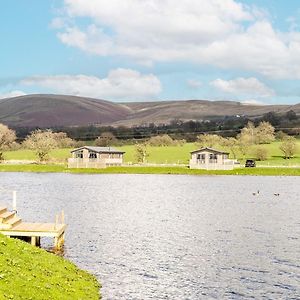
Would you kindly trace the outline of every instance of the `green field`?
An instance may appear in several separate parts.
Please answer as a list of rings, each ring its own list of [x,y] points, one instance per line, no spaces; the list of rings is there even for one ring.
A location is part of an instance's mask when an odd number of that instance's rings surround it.
[[[188,164],[190,156],[190,151],[197,149],[194,143],[187,143],[182,146],[154,147],[148,146],[149,157],[146,160],[150,163],[159,164]],[[270,144],[262,145],[264,147],[268,150],[269,158],[265,161],[257,162],[257,166],[274,165],[279,166],[300,165],[300,141],[298,141],[298,151],[294,158],[287,160],[283,159],[282,154],[279,148],[281,142],[274,142]],[[6,160],[35,160],[36,158],[34,151],[30,150],[18,150],[16,151],[8,151],[3,154]],[[66,161],[70,154],[71,149],[57,149],[50,152],[50,162],[54,163],[58,162],[62,163]],[[134,145],[120,146],[118,149],[125,151],[124,159],[126,163],[134,163],[136,162]],[[240,157],[237,158],[243,163],[246,158]],[[249,158],[253,158],[253,155],[249,154]]]
[[[75,265],[60,257],[18,240],[7,238],[0,234],[0,299],[22,299],[27,300],[31,299],[35,300],[51,299],[56,300],[82,299],[91,300],[100,298],[99,291],[99,285],[95,277],[82,270],[78,269]]]

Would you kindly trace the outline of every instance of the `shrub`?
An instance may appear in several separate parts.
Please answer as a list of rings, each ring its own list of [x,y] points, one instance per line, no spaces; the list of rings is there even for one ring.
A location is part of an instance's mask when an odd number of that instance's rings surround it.
[[[162,147],[163,146],[169,146],[176,145],[176,141],[173,140],[169,135],[165,134],[166,135],[161,135],[153,137],[150,138],[148,142],[149,145],[154,146]]]
[[[260,161],[262,161],[266,160],[268,156],[268,152],[266,148],[262,147],[256,147],[256,149],[254,151],[255,158]]]

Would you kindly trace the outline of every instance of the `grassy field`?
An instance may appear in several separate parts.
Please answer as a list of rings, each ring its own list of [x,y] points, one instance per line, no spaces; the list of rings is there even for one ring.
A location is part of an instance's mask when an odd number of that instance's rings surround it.
[[[240,168],[232,170],[192,170],[187,167],[182,167],[178,166],[170,167],[135,166],[121,167],[110,167],[103,169],[69,169],[63,165],[46,165],[30,164],[28,165],[24,164],[22,165],[0,165],[0,172],[17,172],[58,173],[91,174],[161,174],[194,175],[255,175],[278,176],[300,176],[300,168],[294,168],[280,167],[276,168],[268,167],[246,168]]]
[[[26,300],[31,299],[35,300],[51,299],[55,300],[84,299],[88,300],[99,299],[99,285],[94,277],[86,272],[79,269],[73,264],[56,255],[49,253],[44,250],[34,247],[22,241],[7,238],[0,234],[0,299],[22,299]]]
[[[187,143],[182,146],[154,147],[148,147],[149,156],[147,159],[149,163],[166,164],[188,164],[190,156],[190,152],[198,148],[192,143]],[[268,151],[269,155],[268,160],[256,163],[261,166],[270,165],[286,166],[293,165],[300,165],[300,141],[298,141],[298,151],[294,158],[287,160],[283,159],[282,154],[279,148],[281,142],[274,142],[271,144],[263,145]],[[6,160],[35,160],[36,158],[34,151],[28,150],[18,150],[16,151],[10,151],[3,153]],[[70,153],[71,149],[58,149],[51,151],[50,158],[52,162],[66,162],[67,158],[70,157]],[[126,146],[122,146],[117,148],[126,152],[124,159],[126,163],[132,163],[136,162],[134,145],[130,145]],[[238,157],[241,162],[244,162],[244,158]],[[249,158],[253,158],[253,155],[249,155]]]

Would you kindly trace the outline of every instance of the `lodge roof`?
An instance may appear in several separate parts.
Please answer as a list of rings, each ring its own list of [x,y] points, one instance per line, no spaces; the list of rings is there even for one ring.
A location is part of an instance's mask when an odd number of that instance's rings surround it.
[[[103,153],[113,153],[124,154],[125,152],[112,147],[104,147],[86,146],[82,146],[84,147],[77,148],[71,151],[71,153],[85,149],[86,149],[92,152]]]
[[[203,147],[205,148],[200,148],[200,149],[189,152],[192,153],[190,154],[202,152],[206,151],[219,154],[228,154],[226,155],[230,154],[227,152],[221,151],[208,147]]]

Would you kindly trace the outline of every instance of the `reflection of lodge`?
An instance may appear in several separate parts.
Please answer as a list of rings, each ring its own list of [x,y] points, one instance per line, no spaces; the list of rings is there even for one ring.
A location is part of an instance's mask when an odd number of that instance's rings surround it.
[[[206,147],[198,150],[192,151],[191,154],[190,164],[189,164],[191,169],[205,169],[209,170],[210,169],[214,170],[217,169],[224,170],[233,169],[235,161],[228,158],[229,157],[229,153],[220,151],[210,148]]]
[[[125,152],[109,147],[96,147],[84,146],[71,151],[73,157],[68,159],[68,168],[104,168],[108,166],[118,166],[122,165],[123,161],[123,155]]]

